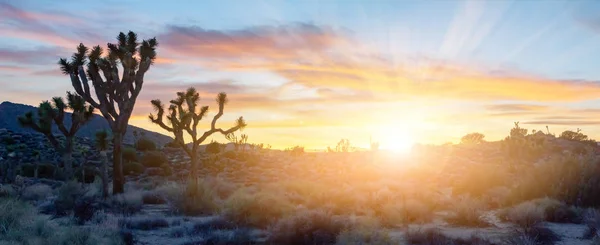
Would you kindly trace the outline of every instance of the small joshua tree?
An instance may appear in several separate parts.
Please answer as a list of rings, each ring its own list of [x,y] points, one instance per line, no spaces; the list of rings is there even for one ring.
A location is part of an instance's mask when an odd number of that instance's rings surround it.
[[[240,146],[242,147],[242,151],[245,151],[245,145],[248,139],[248,135],[242,133],[239,139],[235,134],[236,133],[232,133],[227,135],[226,134],[226,139],[233,143],[234,143],[234,149],[237,151],[240,147]]]
[[[137,97],[141,91],[145,75],[150,68],[156,58],[156,50],[158,43],[155,38],[144,40],[140,43],[135,33],[130,31],[126,35],[122,32],[117,36],[118,44],[108,43],[108,54],[103,57],[103,49],[99,46],[94,46],[91,50],[82,44],[77,47],[77,52],[73,54],[71,60],[60,58],[59,64],[63,73],[69,76],[76,93],[81,96],[92,106],[100,111],[103,117],[107,120],[112,132],[113,150],[113,190],[115,194],[124,192],[124,178],[122,168],[122,143]],[[94,96],[89,84],[90,79],[92,84]],[[119,74],[119,67],[122,67],[122,74]],[[87,70],[83,68],[87,64]]]
[[[170,105],[166,117],[164,105],[159,99],[150,101],[157,113],[156,115],[150,114],[148,119],[162,128],[172,133],[175,137],[175,141],[186,153],[191,159],[191,164],[190,179],[194,182],[193,186],[197,187],[198,159],[198,151],[200,144],[204,142],[208,137],[215,133],[220,133],[224,135],[228,135],[244,128],[246,124],[243,117],[239,117],[234,126],[226,130],[216,127],[217,120],[224,114],[224,105],[228,102],[226,93],[219,93],[216,99],[219,107],[218,113],[212,119],[209,130],[200,134],[198,131],[198,124],[207,114],[209,107],[205,106],[198,108],[199,94],[195,88],[189,88],[184,92],[178,92],[176,99],[170,101]],[[192,140],[190,145],[185,144],[183,136],[184,132],[190,135]],[[168,120],[166,124],[163,118]]]
[[[102,187],[102,194],[104,199],[106,199],[108,195],[108,160],[106,151],[107,151],[109,144],[108,133],[104,130],[100,131],[98,131],[95,136],[96,136],[96,147],[98,151],[99,149],[102,160],[102,163],[100,173],[101,171]]]
[[[24,127],[30,128],[45,135],[55,150],[62,154],[62,158],[64,165],[66,177],[70,180],[73,176],[72,165],[73,141],[75,135],[80,128],[92,118],[94,109],[93,107],[86,105],[85,101],[82,97],[67,91],[67,103],[60,97],[54,97],[51,102],[47,101],[43,101],[39,106],[37,113],[37,117],[34,117],[33,112],[29,112],[18,118],[20,125]],[[52,129],[53,123],[57,125],[58,130],[64,135],[66,140],[61,144],[53,134]],[[64,122],[65,116],[65,110],[72,110],[70,127],[68,129]]]

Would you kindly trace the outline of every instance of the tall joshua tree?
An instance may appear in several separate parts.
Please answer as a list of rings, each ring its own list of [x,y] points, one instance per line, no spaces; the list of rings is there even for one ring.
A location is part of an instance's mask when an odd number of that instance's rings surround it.
[[[37,117],[34,117],[33,112],[29,112],[17,118],[21,126],[30,128],[45,135],[55,150],[62,154],[62,159],[64,163],[65,174],[68,179],[73,177],[72,165],[73,139],[79,129],[92,118],[94,109],[93,107],[87,105],[85,101],[82,97],[67,91],[67,103],[60,97],[56,97],[52,98],[52,102],[46,101],[40,103],[37,113]],[[58,129],[65,137],[64,144],[58,141],[52,132],[52,123],[56,124]],[[72,109],[71,120],[71,124],[68,129],[64,121],[65,115],[65,110]]]
[[[236,122],[235,126],[225,130],[216,127],[216,122],[223,114],[225,104],[228,102],[226,93],[219,93],[216,99],[219,107],[218,113],[212,118],[210,129],[200,134],[198,131],[198,124],[207,114],[209,107],[205,106],[198,108],[199,94],[195,88],[189,88],[184,92],[178,92],[176,99],[170,101],[170,105],[168,109],[168,115],[164,116],[165,112],[164,106],[160,100],[152,100],[151,103],[156,111],[156,115],[150,114],[149,117],[151,121],[166,130],[172,133],[175,137],[175,141],[186,153],[191,159],[191,163],[190,180],[194,181],[194,187],[197,186],[197,176],[198,148],[208,137],[215,133],[220,133],[224,135],[228,135],[238,130],[243,129],[246,125],[243,117],[239,117]],[[190,135],[192,140],[191,145],[186,145],[183,138],[184,132]],[[167,120],[167,124],[163,119],[163,116]]]
[[[69,75],[75,91],[94,107],[100,111],[103,117],[107,120],[112,132],[113,146],[113,193],[122,193],[124,182],[122,167],[122,141],[127,129],[128,122],[134,108],[136,100],[142,88],[145,75],[156,58],[156,48],[158,44],[155,38],[138,42],[137,35],[131,31],[127,34],[121,33],[117,36],[118,44],[107,43],[108,53],[103,57],[103,49],[99,46],[94,46],[91,50],[82,44],[77,47],[77,52],[73,54],[71,60],[60,58],[59,64],[64,74]],[[93,96],[88,81],[91,80],[95,97]],[[119,74],[119,67],[122,67],[122,74]]]

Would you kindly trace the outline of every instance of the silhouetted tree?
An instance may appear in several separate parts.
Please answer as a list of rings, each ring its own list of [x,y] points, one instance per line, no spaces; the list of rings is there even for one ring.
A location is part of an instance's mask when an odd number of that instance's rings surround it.
[[[234,149],[237,151],[240,147],[240,146],[242,147],[242,151],[245,151],[246,146],[244,145],[247,143],[248,135],[244,134],[241,135],[239,139],[234,133],[232,133],[225,136],[227,140],[228,140],[233,143],[234,143]]]
[[[176,99],[170,101],[170,105],[168,109],[168,115],[164,116],[165,112],[164,106],[161,101],[157,99],[150,101],[157,113],[156,115],[150,114],[148,119],[162,128],[170,132],[175,136],[175,140],[182,148],[191,159],[191,164],[190,179],[194,181],[194,187],[197,187],[197,176],[198,148],[208,137],[215,133],[219,133],[226,135],[233,133],[244,128],[246,124],[243,117],[239,117],[234,126],[226,130],[217,127],[216,122],[223,114],[225,104],[228,102],[226,93],[219,93],[216,99],[219,107],[218,113],[212,118],[210,129],[200,134],[198,131],[198,124],[207,114],[209,107],[205,106],[198,108],[199,94],[195,88],[189,88],[184,92],[178,92]],[[192,140],[190,145],[185,144],[183,136],[185,132],[190,135]],[[167,120],[169,126],[165,123],[163,117]]]
[[[90,50],[81,43],[77,48],[77,52],[72,55],[71,62],[61,57],[59,64],[63,73],[70,76],[72,84],[76,92],[95,108],[99,110],[103,117],[107,120],[112,132],[113,148],[113,194],[122,193],[124,182],[122,167],[122,141],[127,129],[129,119],[134,108],[136,100],[142,88],[145,75],[156,58],[156,48],[158,44],[155,38],[138,42],[137,35],[131,31],[127,34],[121,33],[117,36],[118,44],[108,43],[108,54],[102,58],[103,50],[100,46],[95,46]],[[95,97],[93,96],[88,80],[91,80]],[[122,68],[122,74],[119,74],[119,64]],[[87,69],[82,68],[87,64]]]
[[[62,158],[67,179],[70,180],[73,176],[72,165],[73,139],[78,130],[87,122],[92,118],[94,109],[93,107],[86,105],[85,100],[80,96],[67,91],[67,103],[60,97],[56,97],[52,98],[52,102],[46,101],[40,103],[37,113],[37,117],[31,112],[26,113],[25,115],[18,118],[20,125],[24,127],[30,128],[45,135],[55,150],[62,154]],[[65,141],[62,143],[52,134],[52,124],[56,124],[58,129],[65,137]],[[65,110],[72,110],[70,127],[68,129],[64,122],[65,116]]]

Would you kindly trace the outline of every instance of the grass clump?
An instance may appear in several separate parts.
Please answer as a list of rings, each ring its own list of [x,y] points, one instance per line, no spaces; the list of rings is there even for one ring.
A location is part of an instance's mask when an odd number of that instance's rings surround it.
[[[363,229],[354,228],[350,229],[345,229],[339,233],[336,239],[336,245],[395,245],[400,244],[400,242],[390,237],[387,232],[376,229]]]
[[[447,221],[452,224],[460,226],[477,227],[482,227],[489,226],[489,224],[483,221],[480,217],[483,212],[485,206],[483,202],[482,202],[477,199],[472,198],[468,196],[464,196],[459,198],[453,205],[453,209],[454,215],[448,218]]]
[[[33,201],[35,202],[44,200],[49,196],[51,195],[53,190],[50,186],[43,184],[36,184],[27,187],[22,190],[21,194],[21,198],[28,201]]]
[[[234,193],[224,202],[223,215],[229,220],[238,224],[260,227],[266,227],[271,224],[275,223],[279,219],[293,211],[294,207],[284,198],[280,194],[271,192],[256,192],[249,188],[242,188]]]
[[[138,212],[142,209],[143,204],[142,193],[141,191],[132,191],[132,192],[115,195],[112,197],[110,202],[112,207],[117,211],[125,215],[129,215],[134,214]]]
[[[279,244],[334,244],[338,235],[340,234],[345,227],[345,222],[339,218],[334,217],[331,213],[323,210],[305,210],[289,216],[279,219],[274,225],[270,227],[271,234],[270,241]]]

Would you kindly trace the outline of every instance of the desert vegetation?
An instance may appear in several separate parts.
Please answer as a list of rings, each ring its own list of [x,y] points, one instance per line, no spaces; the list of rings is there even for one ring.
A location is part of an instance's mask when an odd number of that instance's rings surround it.
[[[482,133],[467,133],[458,144],[418,145],[403,157],[379,148],[379,142],[370,142],[370,148],[361,150],[344,137],[325,152],[310,152],[300,145],[277,151],[264,144],[248,144],[248,134],[235,135],[249,126],[241,116],[225,129],[217,125],[229,100],[225,92],[218,93],[215,100],[217,109],[207,129],[201,130],[201,120],[209,116],[209,106],[200,106],[200,93],[193,87],[178,93],[167,107],[159,100],[150,101],[156,113],[149,116],[150,121],[173,135],[173,141],[161,146],[135,131],[133,144],[123,144],[123,137],[146,75],[157,56],[157,40],[153,38],[139,42],[136,33],[118,34],[117,44],[109,44],[106,55],[100,46],[89,48],[80,43],[71,60],[60,59],[60,68],[69,78],[75,91],[67,93],[67,103],[58,97],[40,104],[38,113],[19,115],[19,123],[42,134],[25,134],[0,129],[2,163],[0,193],[0,241],[5,244],[450,244],[597,244],[600,240],[600,160],[597,143],[579,130],[562,132],[558,138],[548,131],[530,131],[516,122],[502,141],[486,141]],[[108,121],[110,131],[99,130],[94,139],[75,137],[78,127],[87,122],[95,110]],[[52,155],[27,149],[38,143],[45,138],[46,147],[60,155],[59,163],[39,160]],[[208,141],[213,134],[223,135],[231,144]],[[55,126],[63,136],[52,133]]]

